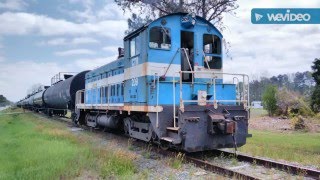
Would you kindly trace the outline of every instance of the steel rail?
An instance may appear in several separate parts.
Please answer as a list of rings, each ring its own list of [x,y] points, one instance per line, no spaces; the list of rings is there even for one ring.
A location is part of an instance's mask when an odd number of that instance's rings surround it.
[[[227,177],[232,178],[247,180],[255,180],[260,179],[246,174],[245,174],[223,167],[213,164],[210,163],[206,161],[187,155],[185,155],[183,161],[184,159],[184,162],[190,163],[198,167],[217,174],[222,175]],[[170,151],[169,150],[157,149],[157,151],[156,152],[162,155],[169,157],[176,157],[178,154],[178,152]]]
[[[267,159],[243,154],[238,154],[237,153],[236,158],[240,161],[251,163],[255,163],[254,164],[263,166],[267,168],[273,168],[287,172],[291,174],[298,175],[302,175],[305,177],[313,178],[314,179],[320,179],[320,170],[308,168],[303,167],[290,164]],[[225,151],[219,150],[214,150],[212,151],[215,155],[219,155],[223,153],[223,154],[227,156],[231,156],[235,154],[232,152]]]
[[[206,170],[219,174],[227,176],[231,178],[241,179],[246,180],[255,180],[260,179],[249,175],[248,175],[238,172],[235,171],[230,169],[215,165],[199,159],[188,156],[186,156],[186,161]]]

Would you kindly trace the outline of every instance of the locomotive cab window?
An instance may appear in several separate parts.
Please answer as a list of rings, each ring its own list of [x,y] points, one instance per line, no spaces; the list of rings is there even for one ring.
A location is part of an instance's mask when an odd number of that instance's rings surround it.
[[[222,67],[222,62],[221,57],[206,56],[204,62],[204,67],[208,69],[221,69]]]
[[[139,55],[140,51],[140,40],[139,36],[135,36],[137,37],[131,39],[130,42],[130,57],[132,57],[138,55]]]
[[[149,47],[155,49],[162,49],[169,50],[171,47],[171,37],[169,29],[162,27],[154,27],[150,29],[149,35]]]
[[[203,50],[205,53],[212,54],[221,54],[221,40],[218,36],[210,34],[204,34],[203,37]]]

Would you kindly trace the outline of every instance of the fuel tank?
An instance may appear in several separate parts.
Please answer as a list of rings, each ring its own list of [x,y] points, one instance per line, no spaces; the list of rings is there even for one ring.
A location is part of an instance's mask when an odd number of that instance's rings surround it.
[[[43,96],[43,100],[47,108],[62,109],[73,109],[75,105],[75,96],[77,91],[85,88],[85,74],[90,71],[84,71],[82,72],[77,74],[62,81],[58,82],[50,87],[45,91]]]

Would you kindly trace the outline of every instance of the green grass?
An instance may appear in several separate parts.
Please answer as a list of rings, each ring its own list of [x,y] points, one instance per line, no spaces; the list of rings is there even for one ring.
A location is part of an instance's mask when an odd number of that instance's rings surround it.
[[[134,157],[130,156],[126,152],[116,151],[110,148],[98,148],[94,142],[94,135],[87,133],[81,133],[81,135],[77,135],[69,131],[65,124],[54,121],[49,121],[38,117],[31,113],[25,113],[27,114],[0,115],[0,179],[71,179],[82,175],[82,172],[86,171],[93,172],[98,177],[102,177],[106,178],[111,177],[120,178],[124,176],[128,176],[135,173],[136,168],[133,162]],[[22,112],[18,110],[11,111],[9,110],[5,112]]]
[[[247,139],[247,144],[240,148],[240,152],[248,153],[257,156],[267,157],[275,159],[280,159],[294,162],[298,162],[307,165],[312,165],[320,168],[320,133],[308,133],[298,132],[290,133],[270,132],[251,130],[250,133],[254,136]]]

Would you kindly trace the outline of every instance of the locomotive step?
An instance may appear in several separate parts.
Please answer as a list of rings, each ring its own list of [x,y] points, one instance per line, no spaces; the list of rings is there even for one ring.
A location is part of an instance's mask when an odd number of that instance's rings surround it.
[[[171,143],[175,140],[173,138],[169,137],[163,137],[160,139]]]
[[[168,127],[165,129],[173,131],[177,131],[181,128],[179,127]]]

